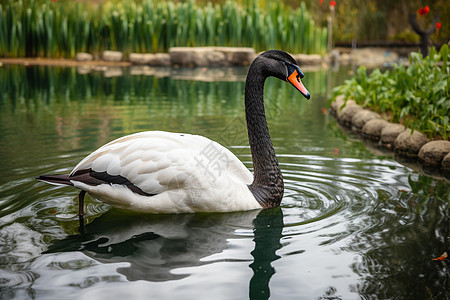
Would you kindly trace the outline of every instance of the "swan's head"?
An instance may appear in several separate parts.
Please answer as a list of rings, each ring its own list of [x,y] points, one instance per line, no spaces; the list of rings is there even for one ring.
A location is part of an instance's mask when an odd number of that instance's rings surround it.
[[[280,79],[288,82],[292,84],[305,98],[310,99],[310,95],[309,91],[305,88],[301,80],[304,76],[303,72],[299,68],[296,61],[292,56],[285,52],[280,50],[269,50],[259,55],[257,58],[262,64],[266,72],[266,76],[273,76]]]

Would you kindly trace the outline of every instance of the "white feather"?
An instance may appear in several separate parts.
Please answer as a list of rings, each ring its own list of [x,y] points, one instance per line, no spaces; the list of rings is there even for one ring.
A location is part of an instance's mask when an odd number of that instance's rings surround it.
[[[125,186],[114,184],[104,184],[96,186],[87,185],[81,182],[73,181],[74,186],[86,191],[95,197],[118,208],[143,212],[166,213],[192,212],[199,211],[220,212],[248,210],[261,208],[248,188],[253,179],[252,174],[229,150],[217,143],[201,136],[157,131],[149,131],[134,134],[117,139],[101,147],[82,160],[72,171],[71,175],[80,170],[89,169],[99,172],[107,172],[111,175],[121,175],[143,191],[153,196],[144,196],[135,193]]]

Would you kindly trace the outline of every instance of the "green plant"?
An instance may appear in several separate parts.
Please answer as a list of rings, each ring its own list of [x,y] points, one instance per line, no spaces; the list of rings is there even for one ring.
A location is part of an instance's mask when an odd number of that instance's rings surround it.
[[[357,75],[333,90],[333,97],[342,94],[347,99],[352,98],[359,104],[390,116],[392,122],[399,122],[414,129],[420,130],[430,137],[439,136],[443,139],[449,139],[450,133],[450,93],[449,89],[450,81],[448,62],[450,55],[449,46],[443,45],[438,53],[433,47],[428,57],[424,58],[420,53],[411,53],[409,60],[409,68],[402,65],[396,65],[393,69],[382,72],[378,69],[368,74],[366,68],[362,66],[357,71]]]
[[[21,57],[25,56],[74,57],[78,51],[98,53],[106,49],[128,52],[164,52],[174,46],[249,46],[258,51],[274,48],[280,48],[293,53],[315,53],[326,54],[327,29],[316,26],[304,3],[294,10],[280,2],[272,3],[264,9],[260,8],[256,0],[242,6],[234,1],[228,1],[223,4],[215,4],[199,5],[193,0],[185,2],[154,0],[144,0],[140,2],[131,2],[123,0],[109,1],[96,5],[88,2],[66,1],[21,0],[16,2],[10,1],[4,6],[0,5],[0,56]]]

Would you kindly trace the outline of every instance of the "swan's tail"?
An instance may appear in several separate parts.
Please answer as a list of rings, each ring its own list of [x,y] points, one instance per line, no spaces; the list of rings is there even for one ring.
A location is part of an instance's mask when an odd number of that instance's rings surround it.
[[[69,178],[69,175],[40,175],[40,176],[36,178],[36,179],[47,182],[48,183],[60,185],[65,185],[74,186]]]

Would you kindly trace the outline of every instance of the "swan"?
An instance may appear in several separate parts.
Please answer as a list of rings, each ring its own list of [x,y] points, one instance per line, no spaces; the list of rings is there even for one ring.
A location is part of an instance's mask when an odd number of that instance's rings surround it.
[[[269,50],[257,56],[249,68],[245,86],[245,109],[249,141],[254,169],[254,176],[231,151],[214,141],[202,136],[180,133],[157,131],[140,132],[119,138],[104,145],[80,161],[69,175],[41,175],[37,179],[48,183],[72,186],[81,190],[79,194],[79,217],[83,218],[84,198],[86,193],[114,207],[126,210],[149,213],[225,212],[240,211],[275,207],[280,205],[284,190],[283,179],[270,137],[265,115],[263,98],[264,82],[267,77],[272,76],[291,83],[305,98],[310,99],[310,94],[301,81],[304,75],[291,55],[280,50]]]

